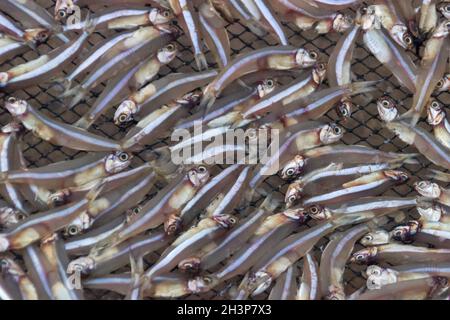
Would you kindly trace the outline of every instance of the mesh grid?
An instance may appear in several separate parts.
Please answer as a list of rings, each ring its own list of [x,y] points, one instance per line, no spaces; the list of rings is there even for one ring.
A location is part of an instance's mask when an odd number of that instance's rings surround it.
[[[337,121],[347,130],[342,140],[344,144],[362,144],[385,151],[404,152],[415,152],[415,149],[404,144],[389,131],[381,126],[375,102],[382,93],[358,95],[352,99],[359,107],[346,122],[341,122],[333,109],[321,119],[327,121]],[[89,109],[106,85],[102,84],[90,92],[86,100],[70,110],[64,105],[64,101],[60,100],[53,88],[40,85],[16,92],[15,95],[30,102],[44,113],[67,123],[74,123]],[[352,74],[355,81],[384,79],[384,91],[401,104],[400,113],[405,112],[412,103],[412,94],[400,86],[392,74],[375,59],[365,48],[359,39],[354,54],[352,66]],[[31,167],[42,166],[58,161],[73,159],[85,153],[52,145],[33,136],[30,131],[24,136],[25,145],[23,150],[25,158]],[[335,33],[319,35],[309,31],[301,32],[293,25],[283,23],[284,29],[292,45],[317,50],[322,60],[327,61],[340,35]],[[252,33],[244,26],[239,23],[227,25],[233,55],[268,46],[278,44],[270,37],[261,38]],[[193,54],[186,36],[182,36],[177,40],[179,52],[176,59],[167,66],[162,67],[158,77],[164,76],[172,72],[191,72],[196,70]],[[395,187],[386,192],[386,195],[406,196],[414,194],[412,184],[424,175],[425,169],[431,166],[437,168],[425,159],[421,159],[421,165],[407,165],[403,167],[413,176],[406,184]],[[118,140],[126,134],[127,128],[117,127],[112,120],[115,108],[113,108],[97,120],[90,130],[95,133]],[[345,273],[345,282],[350,293],[365,284],[361,275],[363,266],[349,265]],[[23,54],[15,57],[0,65],[2,71],[38,57],[37,53],[31,50]],[[272,176],[264,183],[273,190],[284,194],[288,184],[277,176]],[[186,299],[221,299],[223,288],[228,288],[227,284],[203,295],[193,295]],[[86,292],[86,298],[107,299],[118,299],[119,294],[97,290]],[[114,32],[95,32],[88,40],[90,47],[115,33]],[[42,44],[37,48],[40,54],[48,52],[59,45],[59,40],[51,39],[46,44]],[[0,126],[8,123],[12,118],[4,108],[0,108]],[[54,0],[37,0],[36,2],[47,9],[53,14]],[[328,242],[328,238],[323,238],[316,247],[315,254],[316,258],[320,259],[320,252]],[[450,102],[450,93],[444,92],[435,97],[444,105]],[[158,258],[158,253],[154,253],[145,258],[149,265]],[[133,161],[133,167],[143,163],[143,158],[137,154]],[[207,58],[211,66],[215,68],[211,54],[207,51]],[[163,139],[149,148],[155,148],[166,144]],[[74,61],[64,72],[71,71],[78,61]],[[419,125],[429,130],[429,126],[422,120]],[[406,214],[411,217],[416,217],[416,213],[412,210]],[[163,186],[157,185],[150,196]],[[267,297],[267,292],[256,298],[263,299]],[[249,205],[255,207],[261,198]],[[391,221],[385,228],[390,228],[395,222]],[[418,60],[418,56],[412,55],[414,62]],[[0,97],[2,106],[4,97]],[[327,87],[326,80],[322,87]],[[230,282],[236,283],[236,278]]]

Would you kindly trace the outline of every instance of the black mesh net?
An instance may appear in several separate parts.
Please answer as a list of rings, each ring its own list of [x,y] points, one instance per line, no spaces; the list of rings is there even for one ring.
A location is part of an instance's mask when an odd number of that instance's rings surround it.
[[[341,141],[346,145],[361,144],[385,151],[402,152],[415,152],[415,149],[405,144],[397,138],[389,130],[382,128],[375,102],[384,92],[354,96],[353,101],[358,107],[347,121],[341,121],[333,109],[324,116],[324,121],[336,121],[346,129],[346,133]],[[104,88],[105,84],[100,85],[90,92],[85,102],[80,103],[71,110],[66,107],[63,100],[58,99],[58,92],[47,85],[39,85],[15,92],[17,97],[27,100],[46,114],[69,124],[76,122],[93,104]],[[354,54],[352,66],[352,76],[355,81],[374,80],[384,79],[383,90],[399,103],[401,114],[410,108],[412,101],[412,94],[402,87],[387,69],[367,50],[359,39]],[[52,145],[34,136],[30,131],[24,137],[25,145],[23,151],[29,166],[34,167],[44,166],[53,162],[72,159],[83,155],[85,153]],[[341,34],[335,33],[319,35],[311,31],[300,32],[295,25],[282,23],[291,45],[316,50],[322,60],[326,62]],[[276,44],[275,40],[270,37],[260,38],[240,23],[227,25],[233,55]],[[194,57],[187,38],[183,35],[177,39],[179,53],[173,62],[161,68],[158,78],[173,72],[189,72],[196,71]],[[412,184],[423,176],[427,168],[432,167],[438,168],[421,157],[421,165],[407,165],[403,167],[413,176],[407,183],[390,189],[385,195],[404,196],[414,194]],[[112,120],[115,109],[114,107],[98,119],[89,131],[117,140],[123,137],[128,129],[116,126]],[[0,65],[2,71],[38,57],[38,53],[46,53],[61,44],[57,39],[50,39],[47,43],[39,45],[37,52],[31,50],[21,55],[16,56]],[[349,293],[365,285],[365,279],[360,275],[365,266],[348,265],[344,278]],[[284,195],[287,187],[286,181],[277,176],[271,176],[265,182],[267,188]],[[203,295],[191,295],[186,299],[221,299],[225,290],[229,287],[228,283]],[[91,291],[86,289],[86,298],[99,299],[116,299],[121,297],[117,294],[99,290]],[[88,40],[90,47],[115,33],[112,31],[93,33]],[[4,108],[0,108],[0,125],[5,125],[11,120],[11,116]],[[37,0],[36,2],[54,14],[54,0]],[[317,259],[320,259],[320,254],[329,239],[324,237],[317,245],[314,252]],[[448,105],[450,101],[449,92],[443,92],[436,96],[437,100]],[[160,252],[151,254],[144,259],[149,266],[158,258]],[[143,156],[137,155],[133,161],[132,168],[144,163]],[[150,149],[167,145],[166,141],[162,140],[148,147]],[[206,56],[211,67],[216,67],[209,51]],[[76,59],[63,73],[70,72],[78,62]],[[153,195],[164,186],[158,184],[148,196]],[[417,217],[415,210],[405,213],[407,217]],[[423,120],[418,124],[431,131],[427,123]],[[392,219],[385,227],[390,230],[395,223]],[[249,205],[258,206],[262,199],[258,199]],[[255,299],[263,299],[267,297],[267,291]],[[239,283],[241,279],[232,279],[231,283]],[[413,53],[409,53],[417,63],[418,59]],[[239,208],[243,212],[249,212],[248,208]],[[0,100],[1,105],[5,104],[2,96]],[[129,267],[116,272],[129,270]],[[327,81],[321,87],[327,87]],[[299,269],[303,264],[297,263]]]

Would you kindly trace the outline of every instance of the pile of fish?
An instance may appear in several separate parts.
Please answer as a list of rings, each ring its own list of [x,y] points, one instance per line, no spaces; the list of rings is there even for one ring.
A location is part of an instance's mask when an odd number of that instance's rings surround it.
[[[86,299],[111,292],[124,299],[181,298],[194,294],[235,299],[450,299],[450,190],[444,186],[450,181],[450,128],[441,94],[448,102],[450,83],[449,55],[450,1],[408,0],[228,0],[56,0],[53,14],[34,0],[0,0],[0,93],[3,107],[11,114],[10,122],[2,124],[0,140],[0,299]],[[371,96],[379,111],[379,125],[407,144],[414,153],[392,153],[361,145],[345,145],[342,140],[346,133],[343,125],[323,121],[330,110],[344,123],[357,108],[351,98],[358,95]],[[171,153],[220,136],[233,129],[263,129],[269,131],[269,148],[275,149],[264,162],[211,165],[210,159],[229,151],[239,151],[238,145],[221,145],[211,151],[196,153],[183,164],[172,163]],[[356,42],[361,41],[369,53],[393,75],[391,81],[413,97],[407,111],[400,114],[399,103],[384,92],[386,80],[355,81],[351,71]],[[68,111],[91,96],[91,90],[106,86],[77,122],[71,124],[42,112],[41,106],[21,98],[21,91],[35,86],[56,90]],[[53,145],[83,152],[80,156],[38,167],[28,163],[23,154],[28,133]],[[323,53],[292,46],[285,32],[287,23],[297,32],[340,35],[329,59]],[[258,37],[268,37],[278,44],[234,55],[227,27],[237,22]],[[160,74],[160,70],[181,55],[177,39],[183,35],[189,40],[196,72]],[[113,123],[127,132],[119,141],[88,131],[107,111],[114,111]],[[357,289],[347,282],[347,273],[352,264],[368,265],[360,277],[368,282]],[[191,138],[156,148],[150,147],[167,138],[179,128],[192,133]],[[411,175],[404,166],[416,167],[430,162],[440,169],[427,169],[427,181]],[[409,196],[386,196],[386,192],[400,185],[412,184],[416,192]],[[5,61],[33,50],[38,57],[11,67]],[[94,46],[88,45],[91,34],[108,32],[108,36]],[[51,41],[59,44],[50,52],[42,53],[40,44]],[[288,188],[268,182],[274,175],[286,181]],[[138,167],[130,164],[137,155],[147,160]],[[432,133],[419,120],[425,115]],[[408,221],[411,211],[418,219]],[[199,125],[204,130],[198,135],[195,128]],[[291,82],[280,85],[287,76]]]

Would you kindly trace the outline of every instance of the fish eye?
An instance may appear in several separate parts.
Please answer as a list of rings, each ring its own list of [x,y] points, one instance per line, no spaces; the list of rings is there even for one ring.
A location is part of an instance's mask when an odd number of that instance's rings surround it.
[[[163,11],[162,14],[163,16],[167,18],[170,17],[170,12],[166,10],[167,11]]]
[[[441,81],[440,79],[436,86],[439,88],[443,87],[444,82],[442,78]]]
[[[270,87],[272,87],[274,85],[274,81],[272,79],[268,79],[270,80],[267,80],[266,84]]]
[[[5,268],[9,266],[9,262],[5,259],[0,259],[0,267]]]
[[[316,59],[318,56],[317,52],[316,52],[312,50],[312,51],[309,52],[310,56],[312,59]]]
[[[229,218],[229,222],[232,224],[235,224],[236,223],[236,219],[234,218]]]
[[[289,168],[286,172],[286,175],[290,176],[294,175],[295,171],[293,168]]]
[[[295,195],[291,195],[288,199],[289,204],[290,203],[294,203],[292,202],[296,201],[297,197]]]
[[[174,51],[175,49],[175,45],[173,44],[168,44],[166,47],[167,50],[170,51]]]
[[[59,10],[58,13],[58,15],[62,18],[66,17],[67,14],[65,10]]]
[[[437,101],[433,101],[431,105],[433,108],[438,108],[439,107],[439,103]]]
[[[207,170],[205,166],[199,166],[198,168],[198,172],[201,173],[205,173]]]
[[[119,160],[123,162],[130,160],[129,159],[129,155],[127,153],[123,152],[119,154]]]
[[[384,99],[386,100],[382,100],[382,105],[386,107],[390,105],[388,104],[390,104],[388,100]]]
[[[205,277],[204,275],[203,280],[205,283],[206,284],[208,285],[212,283],[212,279],[210,277],[206,276]]]
[[[128,117],[126,114],[122,113],[118,118],[119,122],[123,122],[122,123],[127,121]]]
[[[363,261],[365,259],[365,255],[363,254],[359,254],[355,256],[355,259],[359,261]]]
[[[326,65],[322,63],[321,62],[318,66],[320,70],[325,70],[326,69]]]
[[[310,213],[314,215],[319,213],[319,208],[316,206],[312,206],[309,210]]]
[[[24,220],[26,217],[24,214],[20,213],[17,215],[17,219],[20,220]]]
[[[444,9],[446,12],[450,12],[450,5],[446,5]]]
[[[69,235],[73,236],[78,234],[79,233],[79,229],[76,225],[72,225],[71,227],[70,225],[67,231]]]
[[[14,97],[9,97],[7,101],[12,104],[17,102],[17,99]]]
[[[373,240],[373,236],[369,235],[366,235],[363,239],[367,241],[372,241]]]
[[[403,233],[401,229],[397,229],[399,230],[395,230],[393,234],[394,234],[395,237],[401,237]]]
[[[139,214],[141,210],[141,208],[139,207],[134,207],[136,208],[132,208],[134,209],[132,210],[134,214]]]
[[[338,135],[342,133],[342,131],[340,127],[336,126],[334,126],[333,129],[334,133]]]

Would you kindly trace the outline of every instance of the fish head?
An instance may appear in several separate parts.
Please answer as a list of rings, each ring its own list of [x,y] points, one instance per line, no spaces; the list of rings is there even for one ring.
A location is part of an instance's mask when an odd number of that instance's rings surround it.
[[[24,115],[27,111],[28,103],[24,100],[18,99],[14,97],[10,97],[6,100],[5,107],[13,116],[19,116]]]
[[[189,290],[193,293],[203,293],[208,291],[215,287],[220,281],[216,276],[212,275],[202,275],[204,276],[199,276],[189,280],[187,285]]]
[[[15,121],[12,121],[2,127],[1,126],[0,132],[3,133],[9,134],[10,133],[16,133],[21,132],[24,130],[24,126],[19,122]]]
[[[295,183],[290,184],[286,192],[285,196],[285,200],[286,208],[290,208],[291,207],[301,198],[303,189],[300,183],[299,183],[293,182]]]
[[[9,241],[6,236],[0,235],[0,252],[4,252],[8,250],[10,245]]]
[[[395,41],[401,46],[405,49],[413,49],[414,45],[414,41],[412,36],[405,25],[401,24],[397,24],[392,27],[392,29],[390,33]]]
[[[353,19],[350,17],[352,16],[341,14],[340,13],[336,15],[333,21],[333,30],[340,33],[344,32],[350,28],[351,28],[353,24]]]
[[[336,286],[331,285],[328,291],[328,292],[324,298],[327,300],[345,300],[346,298],[346,296],[342,288],[340,288]]]
[[[55,14],[54,18],[58,21],[66,19],[69,15],[73,14],[75,10],[75,6],[73,2],[73,0],[57,0],[55,6]]]
[[[374,10],[372,6],[368,6],[370,7],[363,7],[360,9],[360,13],[359,22],[363,30],[366,31],[372,29],[378,22]]]
[[[445,214],[445,212],[441,205],[440,205],[436,203],[425,202],[425,201],[417,204],[417,210],[421,218],[422,219],[426,221],[432,222],[436,222],[440,221],[441,217],[441,216]]]
[[[176,234],[181,231],[182,223],[182,219],[176,215],[174,214],[169,215],[164,222],[164,227],[165,233],[169,236],[175,235]]]
[[[398,226],[394,228],[391,232],[392,238],[397,241],[400,241],[404,243],[411,243],[414,241],[414,237],[417,233],[419,231],[420,225],[418,221],[413,220],[411,221],[410,221],[405,225]]]
[[[350,99],[344,99],[338,103],[336,107],[336,111],[340,118],[348,119],[351,117],[352,113],[352,111],[355,107],[353,103]]]
[[[293,220],[299,221],[297,222],[300,224],[302,224],[307,221],[308,217],[308,212],[305,208],[299,207],[301,208],[293,208],[287,209],[282,212],[283,215]]]
[[[12,265],[10,258],[6,256],[0,256],[0,272],[3,273],[8,273]]]
[[[64,234],[67,236],[74,236],[79,234],[91,227],[93,221],[89,214],[88,215],[85,211],[84,213],[80,215],[67,226],[64,230]]]
[[[26,216],[21,212],[20,211],[13,208],[7,207],[2,207],[4,208],[0,208],[0,225],[5,228],[8,228],[18,223],[22,220],[26,218]]]
[[[446,19],[450,19],[450,2],[443,2],[439,4],[438,5],[438,9]]]
[[[445,111],[443,110],[442,106],[437,100],[433,99],[429,102],[427,110],[427,121],[430,125],[435,126],[440,124],[446,117]]]
[[[201,165],[198,166],[193,168],[188,171],[187,175],[189,180],[192,184],[194,187],[199,188],[203,186],[208,180],[210,176],[210,174],[208,170],[205,166]]]
[[[219,226],[220,226],[225,229],[229,229],[233,227],[237,222],[238,220],[235,216],[228,214],[219,214],[221,215],[217,215],[213,216],[213,220],[217,222]]]
[[[391,269],[379,268],[382,269],[378,272],[380,273],[370,274],[367,279],[366,284],[366,285],[369,290],[376,290],[382,288],[383,286],[397,282],[397,272]]]
[[[266,96],[275,90],[276,86],[276,84],[274,80],[272,79],[267,79],[263,81],[257,86],[258,95],[261,99],[262,98]]]
[[[183,96],[179,99],[176,100],[176,102],[185,106],[186,107],[192,107],[198,104],[203,95],[203,92],[200,90],[195,90],[193,91],[188,93]]]
[[[95,267],[95,261],[92,257],[84,256],[86,257],[81,257],[71,261],[68,265],[67,270],[67,274],[72,274],[76,272],[81,272],[86,273],[94,269]]]
[[[110,174],[114,174],[122,171],[130,165],[132,157],[132,155],[126,152],[118,151],[115,152],[110,154],[106,157],[105,164],[105,171]]]
[[[320,221],[327,220],[331,218],[331,211],[327,208],[323,206],[319,205],[313,205],[308,208],[308,214],[312,219]]]
[[[282,179],[287,180],[293,179],[295,178],[303,172],[306,163],[304,157],[300,155],[296,155],[293,159],[288,162],[283,168],[281,172],[281,175]]]
[[[306,68],[314,66],[317,62],[318,55],[317,52],[311,50],[307,50],[303,48],[301,48],[297,50],[295,57],[296,63],[299,67]]]
[[[377,101],[377,107],[381,120],[385,121],[386,122],[390,122],[397,118],[398,114],[398,109],[397,109],[395,101],[391,98],[387,96],[381,96]]]
[[[140,206],[136,206],[132,208],[131,208],[126,211],[126,220],[128,223],[130,222],[137,217],[140,213],[142,209],[142,207]]]
[[[446,21],[441,22],[435,29],[432,36],[434,38],[444,38],[448,36],[450,29],[450,21],[446,20]]]
[[[49,195],[47,201],[47,205],[51,206],[49,207],[54,207],[66,204],[71,194],[71,193],[70,189],[66,188],[54,192]]]
[[[436,90],[439,92],[448,91],[450,90],[450,73],[446,73],[443,78],[441,78],[438,82],[436,86]]]
[[[160,24],[153,26],[161,32],[161,33],[170,34],[172,38],[176,38],[179,34],[179,30],[174,26],[166,24]]]
[[[178,52],[178,51],[177,47],[175,43],[170,43],[157,51],[157,58],[159,62],[163,64],[167,64],[174,60]]]
[[[200,271],[200,267],[201,259],[197,257],[190,257],[192,258],[187,258],[183,260],[178,263],[178,267],[181,271],[190,273],[195,274],[199,272]]]
[[[313,81],[318,85],[320,85],[324,80],[326,76],[327,70],[327,64],[326,62],[323,62],[316,64],[312,71],[312,73]]]
[[[37,43],[43,43],[47,41],[50,36],[50,31],[46,29],[42,28],[35,28],[31,29],[27,29],[26,32],[25,39]]]
[[[259,271],[254,274],[254,275],[249,277],[248,279],[247,286],[247,292],[250,292],[252,297],[254,297],[262,293],[268,288],[269,288],[272,282],[272,278],[271,277],[267,272],[263,271]]]
[[[430,181],[418,181],[420,182],[415,182],[413,186],[414,186],[415,190],[422,196],[428,198],[434,199],[438,198],[441,194],[441,190],[439,185]]]
[[[409,178],[409,174],[403,171],[399,170],[385,170],[384,173],[384,175],[393,181],[397,184],[403,183],[407,181]]]
[[[376,246],[372,246],[374,247],[369,247],[358,251],[352,254],[350,261],[352,263],[356,263],[361,264],[370,262],[376,257],[377,253],[378,250]]]
[[[366,278],[370,277],[372,275],[378,276],[382,274],[382,272],[386,269],[377,265],[371,265],[367,267],[365,273],[362,275]]]
[[[364,235],[359,242],[364,246],[370,246],[388,244],[390,240],[390,235],[388,231],[381,229],[377,229],[379,230],[372,231]]]
[[[163,9],[156,8],[152,8],[150,11],[148,16],[151,23],[154,25],[164,24],[170,22],[174,17],[171,11]]]
[[[330,144],[334,143],[338,141],[343,137],[344,133],[344,129],[340,126],[334,123],[332,123],[324,126],[320,131],[319,137],[321,142],[326,145],[326,144]]]
[[[137,111],[137,107],[136,103],[130,100],[124,100],[119,106],[116,111],[114,115],[114,121],[116,125],[123,125],[133,120],[133,116]]]

